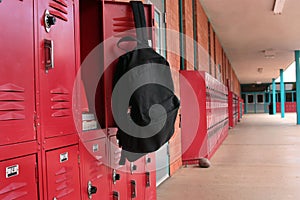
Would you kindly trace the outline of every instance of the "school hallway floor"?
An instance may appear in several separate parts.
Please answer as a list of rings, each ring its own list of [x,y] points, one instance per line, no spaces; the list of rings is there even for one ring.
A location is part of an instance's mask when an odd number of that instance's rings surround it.
[[[296,124],[296,113],[291,114],[286,114],[285,118],[281,119],[280,114],[275,115],[261,114],[252,114],[244,115],[240,122],[235,128],[230,130],[227,138],[216,153],[211,160],[212,167],[206,169],[193,166],[183,167],[178,171],[158,188],[158,200],[300,200],[300,126]]]

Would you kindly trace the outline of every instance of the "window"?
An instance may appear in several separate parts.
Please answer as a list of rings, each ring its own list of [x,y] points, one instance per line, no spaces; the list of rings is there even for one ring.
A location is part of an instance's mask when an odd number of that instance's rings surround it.
[[[253,95],[248,95],[248,102],[249,104],[253,104],[254,103],[254,99]]]
[[[292,96],[293,94],[289,92],[285,94],[286,98],[286,102],[292,102],[293,101]]]
[[[294,84],[292,83],[286,83],[285,86],[285,90],[293,90],[294,88]]]
[[[257,103],[261,103],[259,104],[264,103],[264,95],[262,94],[257,94]]]
[[[270,102],[269,99],[270,101],[269,97],[269,93],[266,93],[265,96],[265,102],[269,103]]]
[[[161,26],[161,15],[159,11],[155,9],[154,15],[155,21],[155,26],[156,30],[155,33],[155,37],[156,51],[160,54],[162,54],[162,44],[161,29],[160,30]]]

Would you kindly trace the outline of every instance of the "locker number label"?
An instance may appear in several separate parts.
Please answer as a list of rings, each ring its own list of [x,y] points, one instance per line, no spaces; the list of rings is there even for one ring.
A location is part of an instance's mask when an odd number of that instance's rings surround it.
[[[12,166],[6,167],[6,178],[9,178],[19,175],[19,165],[16,165]]]
[[[68,152],[67,152],[60,154],[60,163],[62,163],[68,161]]]
[[[93,151],[94,153],[99,151],[99,145],[98,144],[94,144],[93,147]]]

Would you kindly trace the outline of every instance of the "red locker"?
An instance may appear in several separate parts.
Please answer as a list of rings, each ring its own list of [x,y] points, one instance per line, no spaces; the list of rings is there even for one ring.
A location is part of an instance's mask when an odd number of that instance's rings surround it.
[[[204,157],[211,158],[228,134],[228,98],[227,87],[207,73],[206,72],[192,71],[180,71],[180,81],[182,113],[182,145],[183,153],[182,158],[184,163],[187,164],[199,163],[199,158]]]
[[[76,133],[73,117],[72,108],[73,101],[72,96],[73,87],[76,73],[75,30],[74,13],[75,7],[74,1],[56,0],[44,0],[38,2],[38,14],[40,23],[38,29],[39,64],[39,85],[38,89],[40,105],[40,120],[42,132],[46,138]]]
[[[38,180],[37,173],[37,160],[36,155],[29,155],[24,157],[16,158],[0,162],[0,199],[4,200],[19,199],[23,199],[38,200],[38,193],[37,178]]]
[[[127,161],[125,165],[119,165],[119,161],[121,156],[121,150],[118,146],[116,136],[114,135],[110,135],[109,140],[109,149],[110,159],[109,157],[110,163],[110,171],[109,176],[111,179],[111,186],[110,199],[113,200],[126,200],[131,199],[131,195],[130,192],[131,186],[129,182],[128,184],[129,168],[129,164]],[[113,132],[110,129],[111,133]]]
[[[146,183],[145,158],[143,157],[135,161],[130,163],[130,177],[129,175],[130,188],[129,192],[130,192],[131,199],[138,200],[143,200],[147,199],[148,200],[145,195]]]
[[[117,43],[121,37],[128,36],[128,35],[135,36],[135,29],[133,16],[131,7],[129,3],[125,2],[102,1],[101,7],[102,15],[102,19],[103,33],[102,37],[104,53],[103,58],[104,67],[105,73],[104,72],[105,90],[106,114],[106,122],[107,127],[115,127],[115,123],[113,117],[111,109],[111,98],[113,82],[113,78],[118,57],[127,52],[117,47]],[[152,5],[145,5],[146,27],[153,27],[153,13],[154,11]],[[150,40],[153,38],[152,29],[150,28],[148,35]],[[135,47],[129,44],[127,47],[123,45],[123,48]]]
[[[46,152],[46,172],[47,184],[45,192],[47,193],[48,200],[81,200],[80,188],[79,169],[79,165],[78,144],[73,146],[67,147],[54,150]]]
[[[206,110],[206,104],[205,97],[206,99],[205,83],[203,79],[198,71],[185,71],[181,70],[180,73],[180,83],[181,105],[181,117],[182,139],[182,153],[183,151],[182,159],[184,163],[191,162],[189,161],[197,160],[202,157],[206,157],[208,152],[207,147],[207,124],[212,120],[209,116],[210,110]]]
[[[230,91],[228,93],[228,105],[229,121],[229,125],[232,129],[236,124],[235,121],[235,108],[234,97],[234,93]]]
[[[34,120],[35,116],[34,75],[34,17],[33,0],[27,0],[25,1],[3,1],[0,5],[0,22],[1,26],[0,37],[0,49],[1,53],[0,66],[0,123],[1,131],[0,136],[1,138],[0,145],[4,145],[9,144],[27,141],[31,141],[36,139],[35,124]]]
[[[108,159],[106,153],[106,138],[107,137],[95,140],[83,143],[80,143],[80,160],[82,167],[82,186],[81,190],[82,194],[82,200],[94,199],[109,200],[109,192],[110,186],[109,188],[110,180],[108,174]]]
[[[147,154],[145,157],[145,174],[144,172],[145,178],[145,200],[155,200],[157,199],[156,190],[156,166],[155,157],[155,153],[150,153],[152,154]]]

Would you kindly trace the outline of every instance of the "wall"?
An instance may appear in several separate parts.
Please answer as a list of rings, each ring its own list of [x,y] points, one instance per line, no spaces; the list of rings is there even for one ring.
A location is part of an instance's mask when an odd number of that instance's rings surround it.
[[[175,32],[179,33],[179,14],[178,16],[179,8],[178,3],[174,3],[174,0],[165,0],[166,8],[166,28],[171,31],[167,32],[167,49],[172,50],[167,52],[167,58],[173,70],[173,76],[176,95],[180,98],[179,87],[179,81],[178,72],[180,69],[180,56],[174,52],[179,52],[180,46],[179,40],[179,36],[174,38],[174,34]],[[181,130],[179,126],[180,117],[178,115],[175,125],[175,131],[174,135],[169,142],[170,164],[171,162],[170,169],[170,175],[172,175],[180,168],[182,164],[181,155]]]

